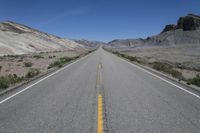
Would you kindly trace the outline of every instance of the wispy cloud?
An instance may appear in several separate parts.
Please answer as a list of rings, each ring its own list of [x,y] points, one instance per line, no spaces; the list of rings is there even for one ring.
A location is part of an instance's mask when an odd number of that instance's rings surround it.
[[[82,8],[77,8],[62,12],[61,12],[56,15],[54,15],[55,17],[50,18],[46,21],[43,22],[37,27],[41,28],[52,23],[60,20],[66,17],[74,16],[78,16],[88,14],[90,11],[91,10],[87,7],[80,7]]]
[[[84,15],[88,13],[90,12],[88,11],[90,11],[88,7],[81,7],[83,8],[79,8],[67,11],[65,15],[69,16],[74,15]]]

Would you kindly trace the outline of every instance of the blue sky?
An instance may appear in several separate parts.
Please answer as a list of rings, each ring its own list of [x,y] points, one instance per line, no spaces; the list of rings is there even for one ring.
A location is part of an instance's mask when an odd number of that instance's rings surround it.
[[[145,38],[145,37],[157,34],[162,31],[163,28],[166,24],[175,23],[180,16],[183,16],[189,13],[194,13],[200,15],[200,0],[0,0],[0,21],[9,20],[24,24],[29,26],[61,37],[79,39],[84,39],[104,41],[110,41],[114,39],[135,38]]]

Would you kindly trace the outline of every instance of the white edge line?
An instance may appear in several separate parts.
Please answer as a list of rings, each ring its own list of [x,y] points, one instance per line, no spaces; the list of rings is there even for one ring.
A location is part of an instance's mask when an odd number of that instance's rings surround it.
[[[200,99],[200,96],[196,94],[181,87],[163,78],[157,75],[152,73],[152,72],[149,71],[134,64],[126,60],[116,56],[115,54],[115,57],[133,66],[139,69],[144,71],[149,74],[157,78],[159,78],[159,79],[164,81],[180,89],[181,90],[182,90]]]
[[[93,53],[89,54],[79,59],[74,62],[71,63],[60,69],[59,69],[51,74],[34,83],[29,86],[28,86],[20,91],[19,91],[16,93],[8,97],[1,101],[0,100],[0,104],[1,104],[16,96],[21,93],[27,90],[37,84],[52,76],[65,69],[82,60],[86,58],[90,55],[92,54]]]

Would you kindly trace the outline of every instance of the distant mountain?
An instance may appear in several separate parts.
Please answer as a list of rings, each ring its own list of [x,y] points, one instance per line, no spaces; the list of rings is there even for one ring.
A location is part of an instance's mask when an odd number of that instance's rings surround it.
[[[74,40],[74,41],[87,47],[93,47],[91,48],[98,47],[100,45],[105,45],[106,43],[105,42],[97,41],[91,41],[82,39],[80,40]]]
[[[9,21],[5,21],[7,22],[1,22],[0,25],[0,55],[7,55],[20,54],[24,54],[36,52],[54,51],[61,50],[78,50],[85,49],[84,46],[71,40],[65,39],[46,33],[40,31],[29,27],[24,25]]]
[[[181,17],[179,19],[177,23],[177,25],[172,24],[168,25],[166,25],[164,29],[160,34],[146,38],[147,39],[133,39],[115,40],[108,43],[110,46],[119,47],[129,47],[148,46],[171,46],[187,44],[195,44],[200,45],[200,16],[199,16],[192,14],[188,14],[187,16]]]
[[[143,45],[145,40],[143,39],[117,39],[115,40],[114,40],[110,42],[108,42],[108,45],[116,47],[133,47],[140,46],[142,43]]]

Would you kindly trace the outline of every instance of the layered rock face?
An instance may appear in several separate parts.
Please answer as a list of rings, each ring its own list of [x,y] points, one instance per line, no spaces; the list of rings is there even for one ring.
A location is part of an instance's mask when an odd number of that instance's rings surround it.
[[[162,33],[165,32],[178,29],[183,29],[181,30],[188,31],[199,30],[200,28],[200,16],[192,14],[188,14],[187,16],[181,17],[179,19],[177,23],[177,25],[172,24],[168,25],[166,25],[163,31],[162,32]]]
[[[85,50],[85,46],[82,45],[73,41],[74,40],[65,39],[37,30],[24,25],[9,21],[5,21],[7,22],[0,22],[0,56],[7,55],[26,54],[38,52],[60,51],[63,50]]]
[[[199,30],[200,28],[200,16],[195,15],[191,14],[188,15],[184,17],[179,18],[177,26],[178,29],[182,29],[186,31],[197,30]]]

